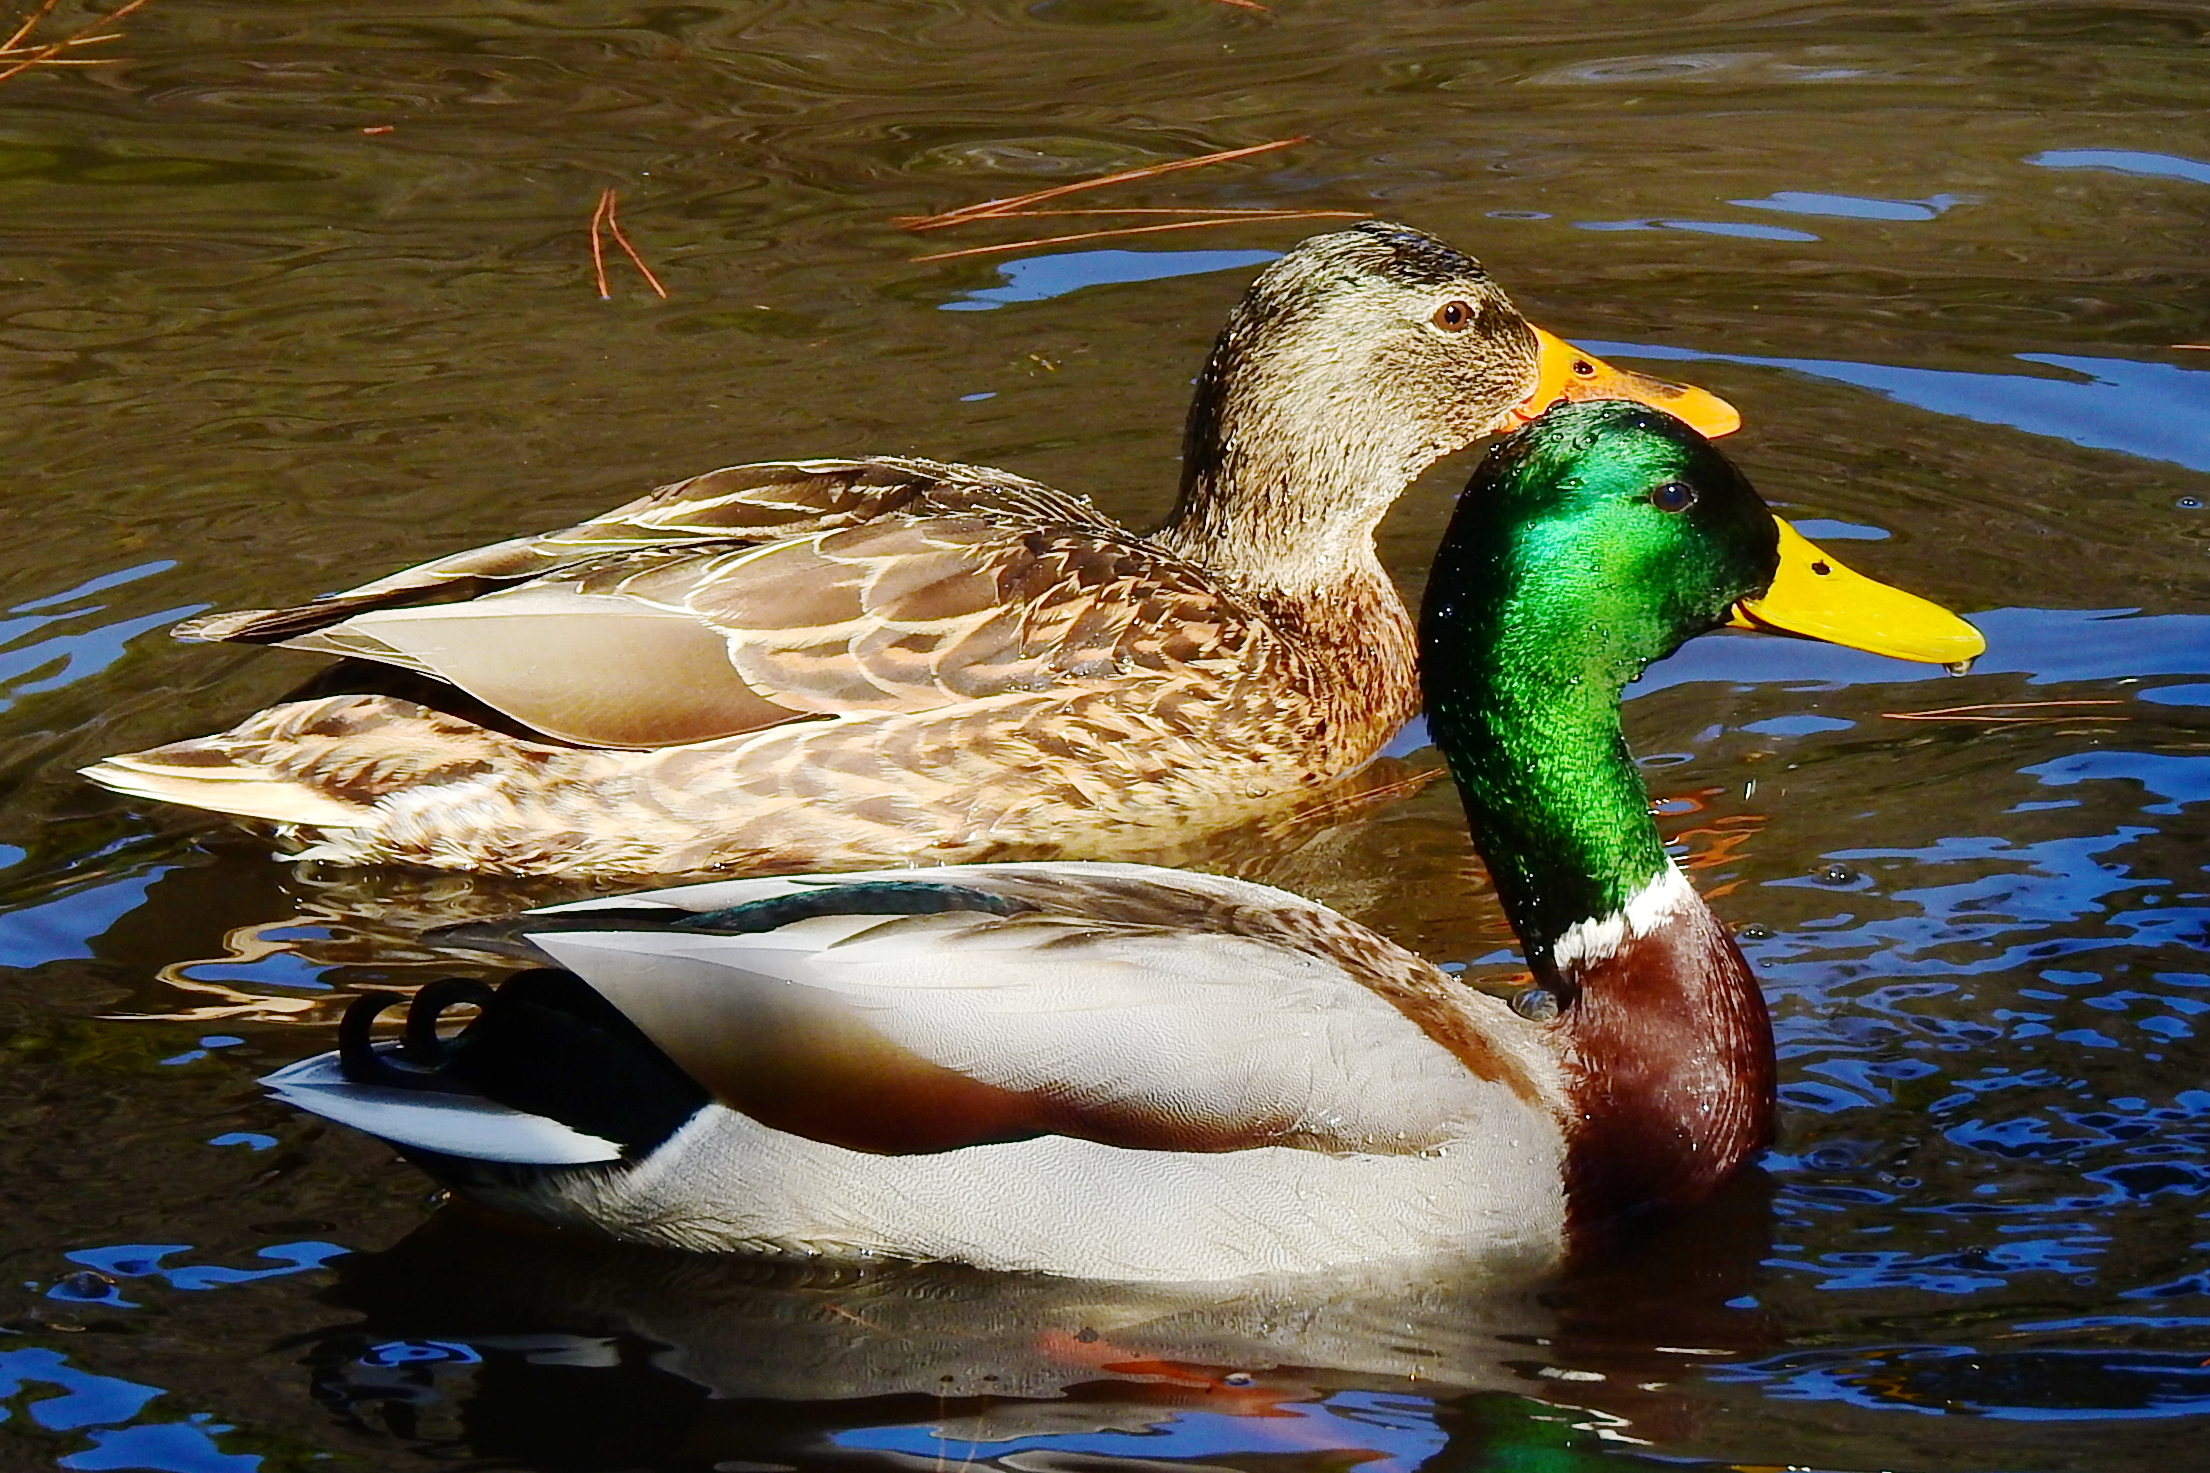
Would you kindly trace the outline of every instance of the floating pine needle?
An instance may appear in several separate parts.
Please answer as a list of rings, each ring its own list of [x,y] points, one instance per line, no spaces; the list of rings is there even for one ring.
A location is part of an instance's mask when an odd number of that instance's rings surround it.
[[[1133,225],[922,255],[916,261],[937,261],[1096,240],[1240,223],[1319,219],[1361,219],[1371,212],[1234,207],[1211,209],[1154,207],[1074,209],[1036,209],[1031,207],[1087,190],[1153,178],[1167,173],[1250,157],[1308,141],[1299,136],[1145,167],[964,207],[936,215],[895,217],[895,223],[916,233],[986,220],[1081,216],[1190,216],[1161,223]]]
[[[1281,207],[1133,207],[1121,208],[1101,208],[1024,210],[1009,218],[1027,219],[1053,217],[1142,216],[1204,216],[1219,220],[1259,220],[1321,216],[1364,219],[1369,217],[1369,212],[1345,210],[1304,210]],[[901,217],[909,220],[934,217]]]
[[[1911,712],[1883,712],[1885,718],[1902,720],[1949,721],[2007,724],[2047,723],[2078,719],[2126,721],[2130,717],[2078,709],[2084,708],[2122,706],[2127,702],[2114,698],[1981,703]],[[2054,714],[2030,714],[2047,711]]]
[[[1247,222],[1250,216],[1217,216],[1159,224],[1092,231],[926,254],[912,258],[916,261],[936,261],[1078,242]],[[1366,218],[1365,212],[1323,211],[1287,211],[1264,216],[1270,221],[1324,218]]]
[[[60,66],[105,64],[120,58],[65,58],[60,54],[69,48],[119,39],[121,32],[101,30],[147,4],[151,0],[130,0],[58,41],[34,45],[26,44],[32,32],[55,8],[57,0],[43,0],[42,4],[21,22],[0,47],[0,82],[4,82],[33,67],[43,65]]]
[[[595,283],[601,301],[610,300],[611,295],[604,265],[602,226],[615,192],[609,187],[602,190],[590,223],[590,247]]]
[[[42,4],[21,22],[17,29],[0,46],[0,52],[12,52],[46,16],[52,12],[59,0],[43,0]]]
[[[1218,0],[1218,3],[1226,4],[1238,8],[1263,14],[1270,14],[1269,7],[1254,0]]]
[[[992,200],[931,216],[896,217],[894,223],[915,231],[943,228],[976,219],[999,217],[1021,211],[1027,206],[1079,192],[1116,184],[1152,178],[1163,174],[1235,160],[1300,144],[1309,140],[1301,136],[1186,159],[1165,162],[1007,198]]]
[[[2171,345],[2175,349],[2210,351],[2210,344],[2200,343],[2180,343]]]
[[[610,300],[611,294],[605,268],[602,231],[610,234],[653,291],[664,301],[670,295],[622,231],[617,216],[617,192],[613,187],[603,189],[591,220],[590,241],[595,283],[601,300]]]

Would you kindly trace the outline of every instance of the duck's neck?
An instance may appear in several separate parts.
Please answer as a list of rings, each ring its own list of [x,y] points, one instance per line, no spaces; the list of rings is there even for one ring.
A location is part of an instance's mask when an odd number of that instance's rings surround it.
[[[1185,433],[1182,482],[1176,507],[1150,540],[1227,578],[1254,595],[1292,603],[1331,600],[1347,585],[1387,582],[1373,544],[1379,522],[1412,479],[1450,448],[1417,415],[1385,412],[1375,393],[1372,370],[1353,356],[1312,341],[1316,328],[1277,324],[1268,329],[1266,351],[1256,350],[1257,333],[1238,319],[1222,334],[1197,382]]]
[[[1476,841],[1538,982],[1556,996],[1561,1008],[1547,1035],[1562,1059],[1573,1109],[1568,1124],[1568,1207],[1584,1228],[1647,1205],[1684,1205],[1702,1199],[1766,1142],[1773,1099],[1772,1042],[1764,1002],[1735,943],[1665,853],[1619,725],[1618,700],[1625,672],[1535,653],[1558,643],[1497,638],[1458,646],[1501,651],[1513,668],[1481,664],[1429,671],[1430,720],[1465,800]]]
[[[1647,794],[1625,745],[1617,714],[1617,693],[1572,672],[1534,681],[1483,670],[1477,679],[1438,696],[1431,678],[1431,723],[1456,779],[1495,887],[1539,980],[1554,979],[1561,949],[1593,923],[1624,913],[1630,902],[1673,870],[1648,811]]]

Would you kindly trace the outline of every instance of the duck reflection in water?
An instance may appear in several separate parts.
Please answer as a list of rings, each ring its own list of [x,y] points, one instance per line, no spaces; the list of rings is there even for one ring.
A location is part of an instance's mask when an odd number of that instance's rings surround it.
[[[1729,1306],[1753,1287],[1768,1244],[1767,1188],[1754,1172],[1701,1209],[1623,1242],[1603,1258],[1536,1286],[1362,1275],[1216,1286],[1151,1286],[984,1273],[948,1265],[828,1266],[611,1247],[569,1235],[520,1234],[451,1208],[391,1250],[346,1258],[326,1299],[360,1317],[314,1334],[308,1357],[318,1400],[356,1428],[455,1455],[584,1469],[724,1463],[912,1462],[913,1454],[1020,1470],[1089,1466],[1101,1454],[1204,1461],[1232,1452],[1305,1455],[1407,1469],[1439,1452],[1450,1466],[1486,1466],[1501,1452],[1547,1450],[1565,1467],[1608,1465],[1622,1438],[1676,1443],[1697,1433],[1702,1368],[1768,1350],[1780,1337],[1763,1312]]]

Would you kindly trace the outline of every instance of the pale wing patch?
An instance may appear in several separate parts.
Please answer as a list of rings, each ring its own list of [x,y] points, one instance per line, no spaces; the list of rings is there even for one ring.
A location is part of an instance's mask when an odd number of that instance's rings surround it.
[[[639,1026],[675,1063],[726,1106],[779,1131],[851,1149],[884,1154],[937,1151],[1033,1136],[1052,1128],[1035,1101],[947,1069],[887,1038],[845,1001],[824,990],[790,986],[768,973],[697,955],[689,937],[612,933],[538,934],[531,939],[556,960],[584,976]],[[753,955],[774,960],[775,948],[761,947]]]
[[[650,747],[707,741],[781,723],[797,713],[758,697],[730,664],[724,639],[686,615],[631,598],[583,593],[565,585],[538,583],[458,604],[365,613],[319,637],[349,636],[372,641],[538,731],[569,741],[595,746]]]
[[[612,908],[632,909],[642,906],[658,906],[695,913],[728,908],[758,900],[778,898],[813,887],[817,883],[862,879],[878,874],[906,876],[907,870],[832,876],[759,877],[662,888],[638,893],[595,897],[590,899],[534,908],[526,914],[546,915]]]
[[[355,623],[348,621],[282,641],[282,647],[295,650],[383,663],[418,674],[436,678],[437,672],[424,662],[356,627]]]
[[[796,876],[669,888],[631,899],[702,912],[807,889],[888,881],[951,885],[1004,897],[1039,912],[1088,925],[1193,937],[1241,938],[1281,954],[1317,959],[1394,1010],[1476,1079],[1504,1084],[1524,1103],[1550,1112],[1562,1109],[1555,1058],[1536,1026],[1514,1016],[1502,1003],[1466,988],[1405,949],[1338,914],[1289,892],[1243,880],[1138,864],[1088,861],[979,864]],[[967,944],[980,948],[1017,932],[979,934]]]

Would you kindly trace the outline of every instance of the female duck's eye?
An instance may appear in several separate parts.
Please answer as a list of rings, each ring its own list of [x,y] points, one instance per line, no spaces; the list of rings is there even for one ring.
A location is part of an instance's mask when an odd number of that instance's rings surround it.
[[[1662,484],[1650,492],[1649,499],[1652,505],[1662,512],[1677,513],[1685,511],[1695,503],[1696,495],[1694,488],[1684,483],[1675,481]]]
[[[1571,370],[1576,376],[1585,377],[1593,376],[1596,371],[1594,365],[1585,359],[1576,359],[1571,366]]]
[[[1469,304],[1461,300],[1453,300],[1438,308],[1431,319],[1438,328],[1448,332],[1461,332],[1472,324],[1474,313]]]

